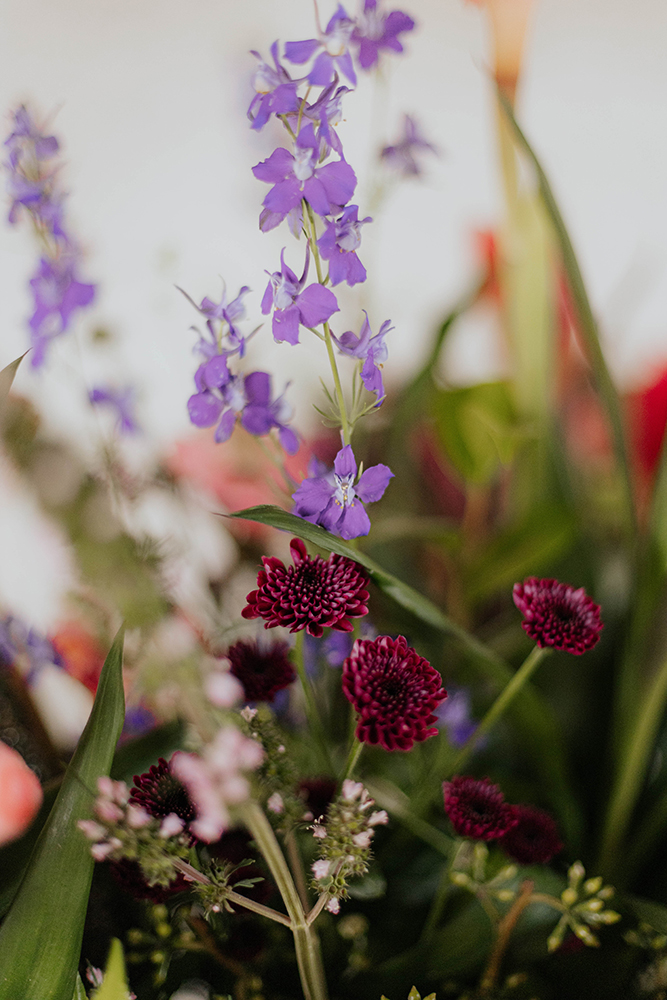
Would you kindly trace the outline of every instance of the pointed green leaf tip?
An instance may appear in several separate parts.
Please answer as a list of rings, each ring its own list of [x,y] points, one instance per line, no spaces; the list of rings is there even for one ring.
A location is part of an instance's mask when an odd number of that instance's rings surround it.
[[[92,712],[64,778],[58,797],[33,851],[26,874],[0,932],[0,1000],[72,1000],[75,992],[83,929],[94,863],[88,842],[76,825],[79,819],[89,818],[98,777],[109,774],[114,751],[124,721],[124,698],[122,680],[123,629],[116,637],[103,667]]]
[[[129,992],[122,943],[115,937],[112,941],[102,984],[92,995],[91,1000],[129,1000]]]
[[[25,354],[12,362],[0,371],[0,418],[2,417],[8,395],[12,385],[17,369]]]
[[[422,1000],[421,996],[417,989],[413,986],[408,996],[408,1000]],[[437,994],[433,993],[422,999],[424,1000],[436,1000],[436,995]],[[383,994],[380,1000],[389,1000]]]

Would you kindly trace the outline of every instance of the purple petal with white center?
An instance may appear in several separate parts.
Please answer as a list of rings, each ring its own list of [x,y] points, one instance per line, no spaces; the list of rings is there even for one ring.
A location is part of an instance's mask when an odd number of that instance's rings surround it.
[[[307,62],[321,44],[317,39],[311,39],[285,43],[284,50],[285,58],[289,61],[296,64],[301,64]]]
[[[334,461],[334,471],[336,476],[342,479],[349,478],[352,480],[356,477],[357,471],[357,465],[351,445],[348,444],[339,450]]]
[[[299,341],[299,324],[300,310],[298,305],[294,304],[283,310],[276,309],[273,314],[272,329],[274,340],[278,341],[285,341],[295,346]]]
[[[215,432],[214,437],[216,443],[224,443],[230,438],[235,426],[236,418],[235,412],[231,409],[227,409],[222,415]]]
[[[390,480],[394,475],[386,465],[379,464],[365,470],[354,490],[363,502],[374,502],[379,500],[383,495]]]
[[[301,316],[301,322],[308,327],[313,327],[327,321],[339,309],[336,297],[332,291],[317,283],[313,283],[304,290],[296,299],[296,303]]]
[[[209,427],[213,425],[220,415],[223,408],[223,403],[215,396],[210,392],[206,391],[194,395],[189,398],[187,405],[189,416],[192,423],[199,427]]]

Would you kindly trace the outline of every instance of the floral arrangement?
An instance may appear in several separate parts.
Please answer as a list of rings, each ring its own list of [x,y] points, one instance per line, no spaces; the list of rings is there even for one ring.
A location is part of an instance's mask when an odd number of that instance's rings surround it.
[[[272,43],[268,61],[257,50],[250,129],[281,128],[282,143],[251,170],[263,188],[260,231],[283,227],[286,243],[256,303],[249,288],[191,304],[199,317],[194,393],[184,403],[201,442],[141,477],[123,462],[123,436],[140,434],[132,386],[93,385],[88,402],[112,411],[117,429],[97,468],[73,474],[69,490],[54,496],[38,472],[46,457],[73,471],[74,454],[44,430],[29,403],[10,391],[20,358],[0,372],[0,420],[6,457],[68,538],[86,583],[72,599],[73,617],[48,637],[4,608],[0,626],[0,1000],[128,1000],[335,1000],[451,998],[659,997],[667,995],[666,776],[665,507],[667,492],[665,375],[642,394],[622,400],[609,375],[572,245],[544,171],[513,113],[528,4],[487,0],[496,38],[495,93],[507,202],[505,229],[486,239],[480,277],[442,321],[423,368],[402,388],[384,384],[392,321],[359,307],[355,328],[344,330],[345,297],[367,283],[362,232],[373,221],[354,200],[358,181],[336,128],[365,75],[402,51],[416,23],[409,14],[366,0],[354,17],[340,4],[312,39]],[[68,227],[58,166],[59,142],[24,105],[14,111],[6,150],[11,224],[30,224],[39,244],[28,362],[37,370],[95,297],[80,249]],[[193,517],[192,482],[227,506],[215,530],[236,541],[237,561],[224,578],[202,563],[199,598],[184,596],[185,555],[162,549],[138,515],[148,494],[172,505],[180,522]],[[443,382],[440,353],[453,325],[483,301],[498,313],[513,362],[512,378],[460,389]],[[271,337],[289,352],[313,336],[329,369],[318,411],[326,431],[310,436],[295,426],[291,405],[268,371],[252,370],[250,341]],[[380,151],[380,168],[413,179],[436,149],[407,114],[400,139]],[[87,720],[71,737],[47,711],[62,683]],[[240,510],[226,499],[244,469],[257,502]],[[501,30],[503,11],[511,8],[512,31]]]

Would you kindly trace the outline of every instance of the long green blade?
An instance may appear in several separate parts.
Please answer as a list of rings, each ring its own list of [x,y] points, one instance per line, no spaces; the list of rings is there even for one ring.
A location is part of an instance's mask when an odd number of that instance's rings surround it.
[[[7,917],[0,930],[0,1000],[71,1000],[75,992],[83,929],[93,869],[93,863],[88,842],[76,826],[78,820],[90,816],[92,801],[89,789],[95,789],[98,777],[109,773],[115,747],[122,728],[124,716],[124,698],[122,682],[122,658],[123,634],[121,630],[114,641],[103,668],[93,710],[65,776],[56,802],[35,847],[28,869]]]
[[[538,158],[516,120],[511,106],[504,94],[498,88],[498,99],[503,112],[512,128],[519,145],[531,161],[536,174],[543,203],[550,218],[559,244],[564,267],[578,318],[578,326],[586,347],[601,400],[606,411],[612,433],[615,454],[623,481],[628,525],[632,534],[636,529],[636,517],[632,485],[620,402],[602,351],[597,327],[576,255],[566,227],[546,174]]]
[[[0,419],[2,418],[7,398],[10,390],[17,370],[20,363],[25,355],[22,355],[0,371]]]

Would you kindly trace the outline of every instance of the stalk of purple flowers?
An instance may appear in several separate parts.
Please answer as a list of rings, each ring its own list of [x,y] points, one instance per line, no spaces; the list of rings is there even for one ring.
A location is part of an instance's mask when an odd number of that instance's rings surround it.
[[[54,338],[66,332],[74,310],[88,306],[95,297],[96,286],[79,281],[77,274],[81,255],[76,245],[65,229],[63,219],[64,194],[56,184],[57,166],[50,163],[60,148],[55,136],[45,136],[24,105],[13,113],[13,131],[5,142],[10,155],[6,165],[9,172],[9,189],[12,200],[8,222],[16,225],[21,214],[27,212],[42,248],[42,254],[36,273],[30,281],[34,302],[34,310],[29,322],[33,352],[30,360],[35,369],[43,364],[48,346]]]

